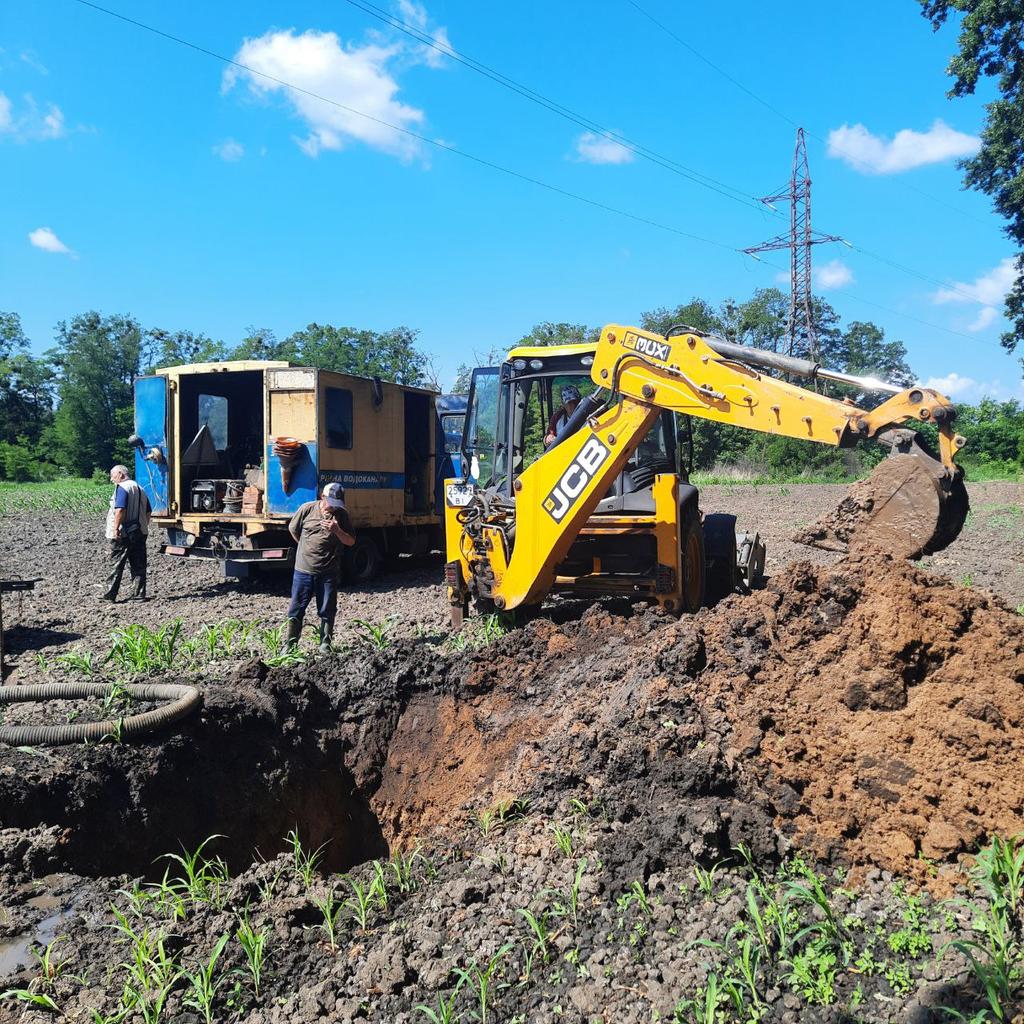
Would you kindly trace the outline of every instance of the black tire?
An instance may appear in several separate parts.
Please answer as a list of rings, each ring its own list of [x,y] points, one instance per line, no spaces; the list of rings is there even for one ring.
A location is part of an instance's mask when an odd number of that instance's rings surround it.
[[[695,614],[703,605],[706,586],[706,564],[703,532],[699,516],[695,508],[691,506],[682,511],[680,527],[680,544],[682,556],[681,604],[680,613]]]
[[[380,571],[383,561],[379,547],[371,537],[360,537],[352,547],[345,550],[345,568],[347,578],[353,582],[366,582],[376,577]]]
[[[712,607],[725,597],[735,592],[738,586],[736,535],[736,516],[718,513],[704,516],[703,524],[707,579],[705,597],[705,602],[708,607]]]

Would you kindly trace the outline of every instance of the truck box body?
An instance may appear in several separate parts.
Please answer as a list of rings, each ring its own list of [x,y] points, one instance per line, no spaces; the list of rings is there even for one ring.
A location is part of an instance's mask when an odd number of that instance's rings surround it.
[[[354,568],[356,577],[372,575],[384,554],[419,553],[441,546],[441,520],[437,510],[438,471],[444,471],[444,441],[433,391],[275,361],[236,361],[171,367],[135,381],[136,478],[150,499],[156,525],[167,531],[167,554],[218,558],[230,573],[243,574],[252,563],[290,562],[293,552],[286,522],[301,505],[316,498],[326,483],[336,481],[345,486],[348,511],[359,539]]]

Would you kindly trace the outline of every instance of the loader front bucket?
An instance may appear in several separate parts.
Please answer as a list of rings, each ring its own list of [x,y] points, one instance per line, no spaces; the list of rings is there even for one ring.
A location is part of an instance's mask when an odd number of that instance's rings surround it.
[[[919,435],[909,430],[896,430],[885,440],[891,445],[891,454],[881,462],[868,477],[853,484],[836,509],[792,538],[797,542],[832,551],[874,551],[899,558],[914,559],[946,548],[961,532],[970,507],[961,469],[947,468],[921,444]]]

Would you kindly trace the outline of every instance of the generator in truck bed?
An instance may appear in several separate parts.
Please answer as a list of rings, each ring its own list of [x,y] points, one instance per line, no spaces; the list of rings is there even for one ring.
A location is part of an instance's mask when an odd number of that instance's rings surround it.
[[[434,391],[276,361],[231,361],[170,367],[135,381],[135,477],[150,498],[154,526],[165,532],[164,554],[183,559],[205,558],[220,561],[229,575],[247,576],[254,567],[290,566],[295,551],[286,523],[303,503],[314,500],[327,482],[339,482],[345,487],[348,509],[359,540],[348,552],[348,571],[354,579],[373,577],[386,555],[422,553],[442,547],[442,522],[438,506],[439,474],[449,473]]]

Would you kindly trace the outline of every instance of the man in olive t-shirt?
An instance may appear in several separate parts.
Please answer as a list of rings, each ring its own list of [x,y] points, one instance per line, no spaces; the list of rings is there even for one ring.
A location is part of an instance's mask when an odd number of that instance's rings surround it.
[[[288,528],[297,545],[290,603],[287,615],[287,647],[294,647],[301,635],[302,623],[307,606],[315,595],[320,624],[320,649],[329,651],[332,640],[337,601],[337,589],[340,576],[342,547],[354,545],[355,538],[344,500],[344,489],[340,483],[329,483],[324,488],[320,500],[304,503],[290,520]]]

